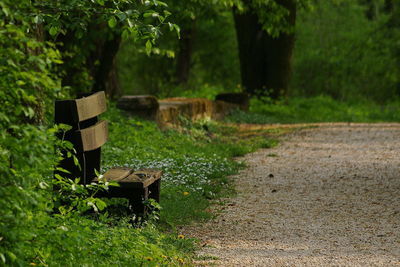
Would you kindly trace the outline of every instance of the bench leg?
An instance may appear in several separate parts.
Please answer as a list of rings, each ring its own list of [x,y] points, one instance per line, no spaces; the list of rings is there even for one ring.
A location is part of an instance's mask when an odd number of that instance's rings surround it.
[[[129,196],[129,205],[132,212],[139,216],[145,216],[147,212],[147,208],[144,204],[143,202],[147,200],[149,196],[149,189],[147,188],[142,188],[144,189],[139,189],[131,193],[134,193]]]
[[[149,198],[153,199],[159,203],[160,201],[160,187],[161,179],[159,179],[154,182],[154,183],[149,186]]]

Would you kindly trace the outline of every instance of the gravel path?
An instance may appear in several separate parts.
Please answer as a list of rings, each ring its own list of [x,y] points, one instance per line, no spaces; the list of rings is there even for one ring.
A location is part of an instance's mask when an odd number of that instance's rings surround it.
[[[249,167],[234,178],[239,195],[229,200],[222,208],[222,213],[216,219],[205,224],[189,227],[183,230],[184,234],[202,239],[204,247],[200,253],[203,259],[197,265],[236,266],[400,266],[400,124],[325,124],[318,128],[301,130],[284,138],[281,145],[273,149],[262,150],[239,159],[247,161]]]

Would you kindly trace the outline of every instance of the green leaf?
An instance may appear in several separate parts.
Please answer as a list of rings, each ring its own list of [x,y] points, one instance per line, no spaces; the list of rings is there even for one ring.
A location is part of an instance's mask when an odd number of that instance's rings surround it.
[[[34,17],[33,21],[35,24],[39,24],[43,22],[43,18],[40,16],[38,15]]]
[[[166,53],[167,57],[170,58],[175,58],[175,52],[171,50],[167,50]]]
[[[49,31],[49,33],[51,36],[55,36],[59,31],[58,27],[54,26],[52,26]]]
[[[146,53],[149,57],[150,56],[152,48],[152,44],[150,40],[147,40],[145,47],[146,47]]]
[[[26,107],[28,108],[24,108],[23,111],[24,115],[29,118],[33,118],[35,114],[34,110],[30,107]]]
[[[122,36],[123,40],[128,40],[128,39],[130,35],[129,30],[125,29],[124,31],[123,29]]]
[[[107,206],[107,204],[103,201],[100,199],[96,198],[95,201],[95,203],[97,207],[100,211],[104,210]]]
[[[155,11],[153,10],[149,10],[143,14],[144,19],[145,18],[150,17],[157,17],[158,15],[159,14]]]
[[[167,17],[171,15],[172,13],[167,10],[165,10],[163,11],[165,16]]]
[[[134,27],[134,23],[131,21],[132,20],[128,18],[127,21],[130,28],[133,28]]]
[[[155,5],[160,5],[161,6],[168,7],[168,6],[165,2],[154,0]]]
[[[81,166],[80,166],[78,158],[74,155],[73,156],[73,160],[75,165],[78,166],[78,167],[81,171]]]
[[[40,188],[42,189],[46,189],[50,186],[48,184],[44,182],[40,182],[39,185]]]
[[[3,7],[2,10],[6,17],[8,17],[10,12],[9,13],[9,9],[5,7]]]
[[[127,15],[125,13],[121,12],[122,13],[118,13],[117,15],[120,21],[124,21],[127,17]]]
[[[95,199],[91,197],[92,198],[88,198],[86,201],[88,202],[86,202],[87,206],[92,207],[92,208],[96,213],[98,212],[98,208],[95,203]]]
[[[111,17],[108,21],[108,24],[110,28],[114,28],[117,24],[117,21],[115,17]]]
[[[11,261],[15,261],[17,258],[17,257],[13,252],[9,251],[6,252],[8,256],[11,260]]]
[[[179,39],[180,39],[180,28],[177,24],[173,24],[174,29],[175,29]]]
[[[22,86],[26,84],[25,82],[21,80],[17,80],[16,83],[18,86]]]
[[[63,168],[59,167],[57,167],[56,170],[64,173],[71,174],[71,172]]]

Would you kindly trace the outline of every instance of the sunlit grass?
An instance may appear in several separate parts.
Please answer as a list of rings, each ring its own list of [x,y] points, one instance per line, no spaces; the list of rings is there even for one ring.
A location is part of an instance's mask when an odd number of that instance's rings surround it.
[[[396,122],[400,121],[400,101],[394,100],[385,104],[380,104],[362,99],[344,102],[339,101],[327,96],[320,96],[309,98],[291,98],[284,101],[273,102],[271,101],[264,102],[256,99],[252,99],[250,112],[236,111],[231,114],[226,120],[230,122],[263,124],[278,123],[298,123],[321,122]]]

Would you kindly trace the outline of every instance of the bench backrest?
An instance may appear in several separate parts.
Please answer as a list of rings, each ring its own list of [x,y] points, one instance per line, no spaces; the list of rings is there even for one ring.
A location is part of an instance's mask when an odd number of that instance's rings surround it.
[[[80,177],[82,183],[87,184],[91,182],[96,177],[95,170],[100,171],[101,151],[101,146],[105,144],[108,138],[108,125],[106,120],[99,121],[98,116],[102,113],[106,111],[106,102],[105,93],[102,91],[77,99],[55,101],[55,124],[66,124],[73,127],[63,135],[59,137],[72,143],[77,153],[77,158],[80,164],[80,168],[75,164],[73,158],[68,158],[64,155],[64,159],[60,162],[59,167],[68,170],[71,174],[62,173],[62,176],[70,178]]]

